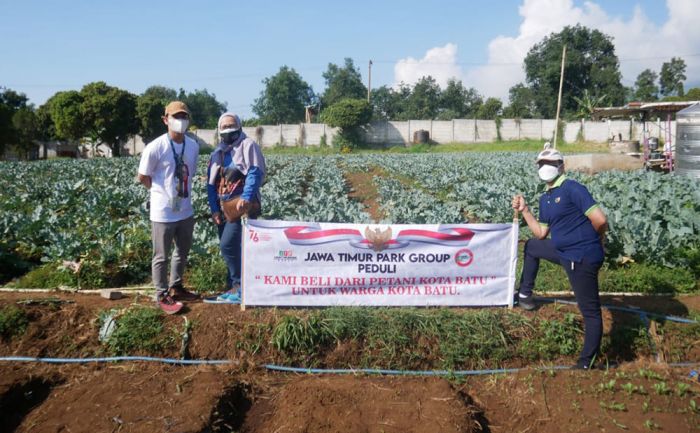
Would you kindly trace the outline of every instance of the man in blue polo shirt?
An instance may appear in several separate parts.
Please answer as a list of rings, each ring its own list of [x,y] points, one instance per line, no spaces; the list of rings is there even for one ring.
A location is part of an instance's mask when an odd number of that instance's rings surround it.
[[[524,219],[534,236],[526,242],[524,250],[524,264],[519,288],[518,305],[527,310],[534,310],[536,306],[532,294],[541,258],[562,265],[566,272],[584,320],[584,347],[575,367],[583,369],[591,368],[600,348],[602,333],[602,321],[598,285],[598,273],[604,259],[603,241],[607,226],[606,216],[584,186],[564,175],[564,161],[561,153],[545,144],[545,149],[537,156],[538,175],[547,185],[547,190],[540,198],[539,206],[540,212],[538,221],[530,212],[522,195],[513,196],[512,207],[522,213]],[[551,240],[546,238],[551,232]]]

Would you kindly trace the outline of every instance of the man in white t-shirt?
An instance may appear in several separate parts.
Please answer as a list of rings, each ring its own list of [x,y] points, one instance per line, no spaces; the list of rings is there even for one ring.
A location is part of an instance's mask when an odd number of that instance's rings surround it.
[[[199,149],[198,143],[185,135],[189,123],[190,113],[188,108],[183,102],[173,101],[166,106],[163,121],[168,126],[168,132],[148,143],[141,156],[138,172],[138,179],[150,192],[150,217],[152,228],[153,255],[152,260],[152,277],[156,292],[156,301],[162,310],[169,314],[177,313],[183,306],[182,301],[195,301],[199,296],[184,289],[182,281],[188,254],[192,245],[194,220],[191,198],[192,183],[195,173]],[[167,263],[173,241],[176,245],[171,259],[170,280],[167,279]]]

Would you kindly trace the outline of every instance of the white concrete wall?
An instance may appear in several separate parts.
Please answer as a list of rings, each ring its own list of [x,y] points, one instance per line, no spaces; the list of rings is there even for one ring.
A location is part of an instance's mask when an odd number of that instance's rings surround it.
[[[617,140],[619,140],[620,136],[622,137],[622,140],[630,140],[630,133],[631,121],[614,120],[610,120],[608,124],[608,137]]]
[[[494,120],[480,120],[476,119],[476,142],[492,142],[497,140],[497,131],[496,124]]]
[[[430,140],[440,143],[447,143],[454,142],[453,134],[454,130],[454,121],[432,121],[432,130],[430,136]]]
[[[502,140],[520,140],[520,121],[513,119],[501,119],[500,135]]]
[[[553,139],[556,127],[556,119],[542,119],[542,135],[541,139],[547,141]]]
[[[282,132],[281,133],[280,145],[287,146],[297,146],[301,145],[300,140],[300,125],[296,124],[290,125],[281,125]]]
[[[385,143],[389,142],[388,137],[388,122],[373,122],[365,127],[364,130],[365,139],[366,139],[368,143],[377,144]]]
[[[609,130],[609,126],[607,121],[598,122],[588,121],[584,121],[584,132],[583,137],[585,141],[602,142],[607,142],[612,136]]]
[[[304,145],[309,146],[316,146],[321,144],[322,138],[326,133],[326,124],[303,124],[302,127],[304,131],[305,138]],[[330,137],[326,137],[326,144],[330,145]]]
[[[542,119],[520,119],[520,139],[542,139]]]
[[[410,127],[409,122],[395,121],[389,121],[387,127],[388,127],[387,134],[387,138],[389,142],[394,143],[398,143],[405,144],[410,143],[411,138],[409,134]]]
[[[385,121],[372,123],[364,128],[364,137],[367,142],[376,145],[405,145],[412,142],[414,132],[421,129],[429,131],[431,141],[439,144],[455,142],[459,143],[492,142],[497,140],[498,132],[495,120],[455,119],[451,121],[414,120],[408,121]],[[243,127],[244,132],[259,143],[263,147],[271,147],[276,145],[293,146],[318,146],[325,134],[327,145],[332,145],[334,136],[338,133],[338,128],[332,128],[324,124],[291,124],[289,125],[263,125],[256,127]],[[618,121],[583,121],[583,141],[606,143],[612,137],[618,138],[620,133],[623,140],[642,140],[642,122],[616,120]],[[552,119],[502,119],[500,130],[501,140],[531,139],[536,140],[552,140],[556,122]],[[56,157],[59,151],[77,153],[84,157],[92,156],[89,147],[79,147],[74,143],[59,145],[56,141],[41,145],[39,152],[40,159],[44,156],[44,147],[49,158]],[[122,145],[122,155],[139,155],[146,145],[140,136],[133,136]],[[653,120],[646,123],[649,135],[665,142],[667,124],[665,120]],[[196,138],[201,145],[216,146],[216,130],[200,129],[189,133]],[[564,123],[564,141],[571,144],[581,137],[579,133],[582,121]],[[112,154],[107,146],[102,145],[98,154],[103,157]],[[676,124],[674,120],[671,124],[672,139],[675,143]]]
[[[581,124],[578,120],[574,122],[565,122],[563,130],[563,137],[564,141],[568,143],[572,143],[576,141],[579,136],[579,133],[581,129]]]
[[[475,132],[476,132],[476,119],[453,119],[454,125],[454,136],[452,141],[457,142],[464,143],[475,142],[476,140]]]

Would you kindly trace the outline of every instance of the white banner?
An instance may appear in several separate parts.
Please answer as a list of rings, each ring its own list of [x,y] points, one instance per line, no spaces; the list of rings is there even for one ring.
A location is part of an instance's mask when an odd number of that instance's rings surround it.
[[[385,225],[372,225],[250,220],[243,226],[243,305],[279,306],[475,306],[512,305],[514,291],[518,233],[518,224]]]

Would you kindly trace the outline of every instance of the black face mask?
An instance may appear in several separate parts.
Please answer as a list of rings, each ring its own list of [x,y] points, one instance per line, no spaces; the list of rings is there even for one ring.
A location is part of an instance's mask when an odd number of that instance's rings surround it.
[[[238,140],[241,134],[241,129],[231,132],[222,133],[220,134],[222,142],[228,145],[232,144]]]

